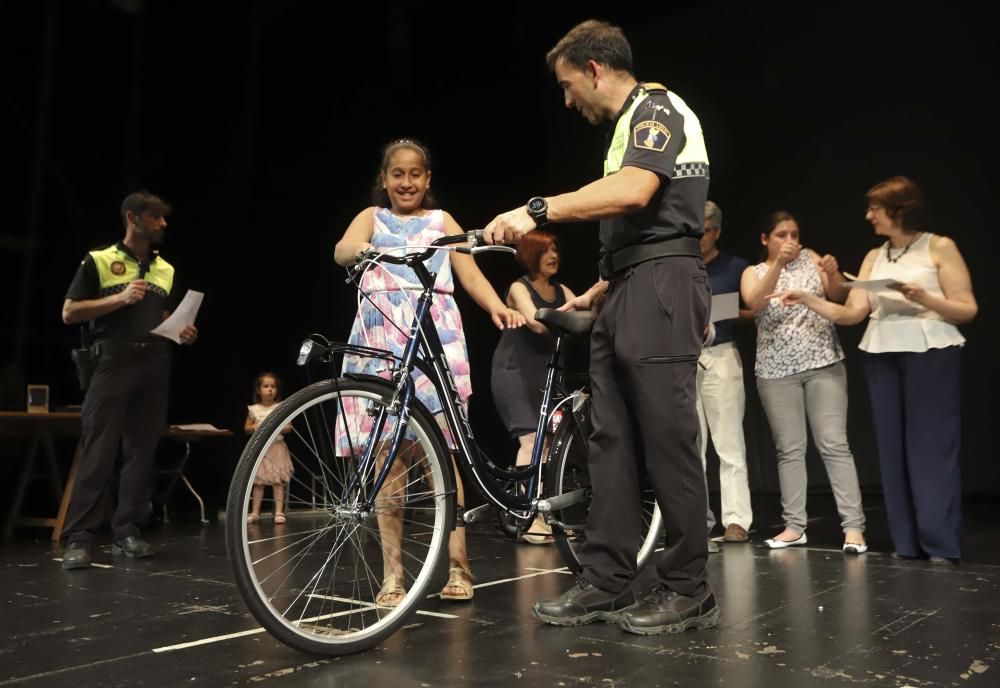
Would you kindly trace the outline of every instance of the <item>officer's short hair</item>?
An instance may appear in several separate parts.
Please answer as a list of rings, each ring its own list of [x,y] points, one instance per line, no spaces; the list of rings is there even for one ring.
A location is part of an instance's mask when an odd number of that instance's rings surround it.
[[[158,216],[165,216],[169,215],[172,209],[170,205],[157,196],[145,190],[141,190],[127,195],[123,201],[121,207],[121,216],[123,225],[127,226],[126,213],[131,212],[136,215],[149,211]]]
[[[718,205],[709,199],[705,205],[705,225],[720,230],[722,229],[722,212]]]
[[[578,69],[584,69],[589,59],[612,68],[633,75],[631,47],[622,30],[618,27],[602,21],[594,20],[587,20],[572,28],[546,55],[546,63],[550,71],[554,72],[556,63],[559,58]]]

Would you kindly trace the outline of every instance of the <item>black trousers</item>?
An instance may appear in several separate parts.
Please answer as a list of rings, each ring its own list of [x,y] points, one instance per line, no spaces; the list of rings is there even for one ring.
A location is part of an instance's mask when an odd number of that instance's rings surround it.
[[[166,422],[170,360],[169,349],[165,346],[156,350],[131,354],[102,356],[84,401],[82,413],[82,452],[63,535],[66,542],[90,542],[104,521],[110,505],[112,488],[116,471],[118,476],[118,498],[111,521],[115,539],[140,535],[140,527],[148,518],[152,487],[151,472],[156,448]]]
[[[644,262],[611,279],[608,294],[592,331],[590,372],[592,388],[593,433],[590,438],[590,465],[593,499],[586,528],[586,542],[580,553],[584,578],[597,587],[614,593],[625,589],[635,575],[641,519],[639,467],[645,465],[666,525],[666,545],[657,563],[659,583],[680,594],[693,597],[705,591],[707,553],[706,496],[699,449],[699,424],[696,408],[696,367],[710,306],[710,290],[701,257],[675,256]]]

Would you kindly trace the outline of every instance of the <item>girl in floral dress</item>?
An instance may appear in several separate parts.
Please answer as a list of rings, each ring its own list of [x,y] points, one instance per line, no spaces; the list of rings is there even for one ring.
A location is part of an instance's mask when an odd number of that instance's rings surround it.
[[[352,265],[360,252],[372,248],[382,251],[391,247],[426,246],[441,236],[464,232],[448,212],[436,208],[430,192],[431,164],[427,146],[405,138],[385,145],[373,192],[374,206],[364,209],[354,218],[335,248],[335,261],[342,266]],[[455,299],[452,271],[476,303],[486,311],[499,329],[524,325],[524,316],[505,305],[470,256],[440,251],[427,262],[428,270],[437,275],[431,312],[463,405],[472,393],[468,358],[461,317]],[[376,304],[363,300],[352,327],[349,342],[402,354],[420,280],[407,267],[384,265],[366,272],[361,286]],[[383,583],[375,601],[382,606],[396,606],[405,595],[401,542],[403,535],[402,509],[382,508],[378,519],[383,552]],[[449,579],[441,593],[442,600],[469,600],[474,596],[463,527],[454,529],[449,538]],[[343,372],[389,376],[385,361],[345,355]],[[441,408],[431,381],[424,374],[414,372],[416,397],[440,419]],[[403,461],[396,461],[385,485],[402,484],[406,468]],[[338,438],[338,453],[349,454],[346,435]],[[459,504],[464,502],[462,483],[456,472],[456,485]],[[344,408],[347,417],[363,413],[360,409]],[[445,435],[452,447],[453,443],[445,427]]]

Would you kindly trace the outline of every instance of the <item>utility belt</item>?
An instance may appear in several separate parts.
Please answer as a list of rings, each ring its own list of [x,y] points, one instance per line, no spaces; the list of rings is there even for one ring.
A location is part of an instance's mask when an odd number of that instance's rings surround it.
[[[700,241],[696,238],[684,236],[653,243],[634,244],[612,252],[602,253],[599,260],[599,273],[602,279],[608,280],[617,276],[627,269],[641,263],[658,258],[672,256],[686,256],[701,257]]]
[[[91,345],[91,350],[96,357],[107,356],[145,356],[165,353],[169,350],[167,340],[157,341],[122,342],[113,340],[98,340]]]
[[[74,348],[71,352],[71,357],[76,368],[81,391],[87,390],[102,356],[148,356],[167,353],[169,348],[166,340],[160,341],[123,342],[111,340],[99,340],[87,346],[85,333],[81,348]]]

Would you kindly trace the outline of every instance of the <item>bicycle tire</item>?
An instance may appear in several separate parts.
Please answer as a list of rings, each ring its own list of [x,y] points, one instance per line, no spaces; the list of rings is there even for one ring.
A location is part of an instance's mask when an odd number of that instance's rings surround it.
[[[544,496],[550,498],[579,489],[585,490],[585,497],[582,501],[551,513],[554,520],[551,524],[555,541],[568,568],[576,574],[583,570],[579,558],[579,552],[585,541],[585,527],[591,499],[589,468],[589,447],[587,434],[582,428],[578,418],[589,418],[590,402],[588,398],[582,402],[582,406],[570,414],[565,414],[553,438],[544,482]],[[640,541],[637,553],[637,572],[643,568],[662,541],[664,531],[661,513],[647,476],[642,476],[642,512]]]
[[[454,526],[455,504],[450,455],[434,419],[415,398],[410,407],[407,448],[396,456],[405,477],[386,480],[372,510],[359,509],[359,495],[372,489],[374,469],[357,481],[355,490],[348,491],[366,440],[373,430],[364,426],[391,402],[395,388],[384,380],[343,378],[318,382],[295,393],[271,412],[251,437],[238,463],[228,494],[226,536],[231,566],[237,586],[252,615],[273,637],[298,650],[317,655],[342,655],[371,648],[398,630],[423,600],[446,555],[449,532]],[[280,435],[285,435],[294,470],[289,487],[289,508],[286,524],[248,523],[255,475]],[[405,593],[395,606],[380,605],[376,600],[383,582],[384,564],[399,559]],[[383,535],[380,519],[399,518],[401,533],[397,542]],[[376,440],[383,444],[391,433],[390,421]]]

